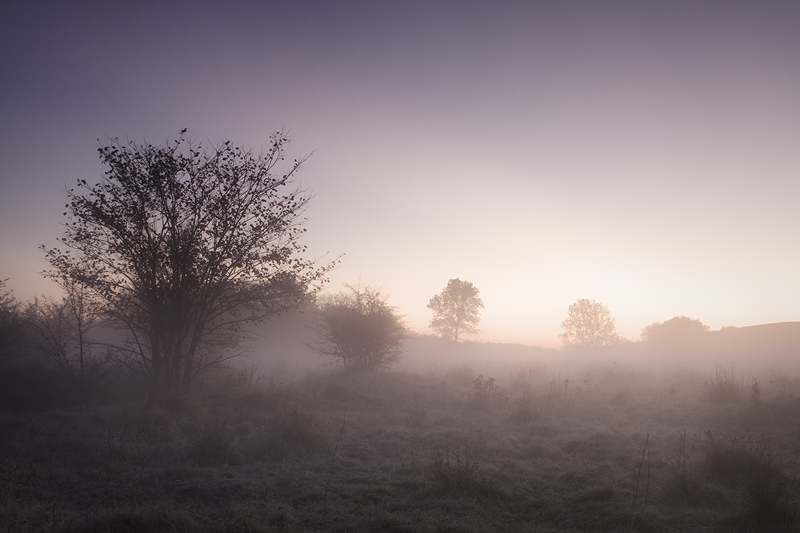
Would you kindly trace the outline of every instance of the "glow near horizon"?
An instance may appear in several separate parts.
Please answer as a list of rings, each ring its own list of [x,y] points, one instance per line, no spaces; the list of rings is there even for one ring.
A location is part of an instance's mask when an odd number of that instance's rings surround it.
[[[341,267],[333,273],[330,291],[358,282],[381,286],[415,330],[424,330],[429,319],[427,300],[455,276],[475,283],[486,305],[478,340],[555,346],[568,306],[578,298],[594,299],[609,307],[623,336],[635,340],[643,326],[684,314],[713,328],[800,320],[800,129],[800,7],[755,7],[724,2],[676,3],[671,8],[614,2],[623,11],[587,2],[572,10],[552,5],[491,7],[463,2],[404,6],[381,2],[349,5],[340,12],[324,4],[303,4],[310,9],[259,10],[218,12],[208,4],[191,12],[187,21],[176,7],[142,40],[139,31],[147,9],[99,7],[92,22],[61,6],[43,14],[20,7],[6,19],[3,62],[11,80],[4,91],[0,175],[4,185],[0,272],[22,300],[47,289],[35,272],[46,267],[35,245],[54,243],[61,230],[65,185],[100,177],[96,138],[108,135],[160,143],[186,126],[194,139],[262,146],[270,131],[286,126],[292,129],[290,155],[317,150],[297,178],[314,193],[306,242],[312,255],[345,253]],[[177,46],[198,51],[177,59],[162,52]],[[275,18],[277,27],[265,32],[258,23]]]

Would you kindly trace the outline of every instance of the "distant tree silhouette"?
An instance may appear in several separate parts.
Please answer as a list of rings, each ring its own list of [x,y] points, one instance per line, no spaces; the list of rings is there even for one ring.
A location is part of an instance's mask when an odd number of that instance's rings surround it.
[[[297,241],[304,231],[302,215],[310,199],[300,190],[283,192],[305,159],[297,159],[278,173],[289,139],[281,131],[270,137],[271,147],[264,153],[256,154],[227,142],[208,150],[185,139],[185,129],[176,140],[160,146],[115,140],[97,150],[108,170],[98,184],[91,185],[82,179],[68,193],[67,226],[61,240],[65,249],[43,249],[53,268],[47,276],[79,282],[101,303],[104,314],[127,332],[126,342],[116,345],[116,352],[127,368],[142,373],[151,382],[153,393],[170,395],[187,389],[198,372],[238,354],[235,349],[244,325],[291,308],[320,286],[332,264],[321,266],[303,257],[305,248]]]
[[[583,347],[595,347],[619,343],[621,339],[616,330],[615,321],[607,307],[593,300],[579,299],[569,307],[568,316],[562,324],[563,333],[560,335],[566,347],[578,346]]]
[[[387,297],[376,288],[345,285],[348,290],[332,295],[323,296],[318,299],[319,322],[314,326],[320,339],[310,347],[318,353],[334,357],[347,369],[356,370],[375,370],[388,367],[397,362],[402,352],[402,342],[406,335],[406,329],[396,309],[388,304]]]
[[[480,309],[484,308],[483,302],[479,296],[479,291],[472,283],[455,278],[449,280],[442,292],[432,297],[427,306],[433,313],[433,317],[430,323],[430,327],[444,337],[450,338],[457,343],[461,333],[471,334],[478,333],[477,325],[480,321]]]
[[[709,332],[709,327],[698,320],[683,316],[677,316],[662,323],[656,322],[643,328],[641,335],[643,341],[664,344],[681,344],[696,339]]]

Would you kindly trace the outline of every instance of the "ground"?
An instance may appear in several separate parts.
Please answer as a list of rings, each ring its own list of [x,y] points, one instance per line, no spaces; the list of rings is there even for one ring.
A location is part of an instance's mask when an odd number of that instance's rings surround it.
[[[519,531],[800,531],[796,458],[800,449],[800,384],[797,378],[775,369],[756,376],[717,366],[709,371],[652,368],[597,360],[574,365],[568,376],[539,360],[516,361],[489,373],[464,364],[421,371],[401,370],[371,374],[345,373],[332,367],[277,375],[250,368],[220,370],[204,378],[193,395],[157,404],[146,402],[133,391],[115,390],[81,405],[6,404],[0,420],[0,528],[10,531],[333,531],[446,532]]]

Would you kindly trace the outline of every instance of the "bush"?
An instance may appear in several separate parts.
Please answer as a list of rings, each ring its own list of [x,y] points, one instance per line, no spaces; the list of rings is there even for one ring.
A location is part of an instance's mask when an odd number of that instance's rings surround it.
[[[473,379],[473,395],[472,400],[475,406],[486,406],[493,403],[505,403],[508,399],[505,389],[496,385],[494,377],[486,377],[482,373]]]
[[[437,451],[434,463],[434,476],[440,487],[442,493],[466,497],[491,496],[500,494],[498,487],[483,475],[479,468],[474,452],[465,441],[462,454],[448,450],[443,454]]]
[[[234,439],[226,423],[218,424],[207,427],[203,430],[194,443],[189,453],[190,458],[197,464],[201,466],[218,466],[226,464],[237,464],[239,457],[234,445]]]
[[[283,406],[266,424],[266,431],[256,437],[256,442],[250,445],[248,455],[259,460],[282,461],[302,458],[327,450],[329,444],[318,428],[318,422],[315,416],[296,404]]]
[[[694,445],[688,441],[685,429],[679,436],[677,449],[674,457],[666,462],[671,472],[671,476],[667,483],[665,491],[666,498],[690,505],[699,505],[702,501],[703,490],[699,479],[696,465],[694,461]]]
[[[13,411],[39,411],[48,409],[69,407],[78,403],[80,399],[80,391],[75,381],[55,370],[33,365],[0,368],[0,410]]]
[[[511,411],[511,418],[513,422],[522,423],[536,421],[543,419],[545,414],[541,406],[536,401],[534,397],[531,393],[525,393],[523,396],[515,401]]]
[[[761,405],[762,394],[760,386],[757,378],[753,378],[750,389],[750,393],[751,403],[755,406]]]
[[[13,296],[11,291],[4,290],[6,286],[6,279],[0,279],[0,360],[11,359],[11,355],[19,347],[23,340],[24,336],[24,325],[20,311],[20,305]]]
[[[794,518],[790,503],[790,480],[781,467],[774,460],[771,449],[763,442],[754,442],[747,436],[722,436],[706,431],[706,469],[709,477],[734,487],[743,487],[747,493],[746,513],[752,520],[764,524],[786,523]]]
[[[346,286],[350,291],[319,298],[318,309],[320,318],[316,327],[318,338],[317,342],[309,346],[320,355],[333,356],[345,369],[372,371],[392,366],[399,360],[403,349],[403,341],[407,333],[402,317],[395,307],[389,305],[387,297],[376,288]]]

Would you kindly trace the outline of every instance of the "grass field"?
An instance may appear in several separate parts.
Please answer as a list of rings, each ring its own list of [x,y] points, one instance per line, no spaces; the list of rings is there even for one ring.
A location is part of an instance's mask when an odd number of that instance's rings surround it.
[[[466,364],[371,374],[346,374],[331,368],[270,375],[252,368],[221,370],[205,378],[195,395],[158,406],[135,400],[136,394],[118,389],[85,406],[62,406],[68,394],[51,383],[37,393],[50,400],[14,405],[5,394],[5,409],[0,415],[0,529],[7,531],[372,531],[403,532],[564,531],[799,531],[797,461],[800,443],[800,380],[777,370],[745,375],[720,365],[707,371],[655,370],[609,361],[586,361],[565,374],[545,361],[530,360],[495,366],[493,374]],[[24,379],[4,371],[3,383],[55,379],[49,374],[28,367]]]

